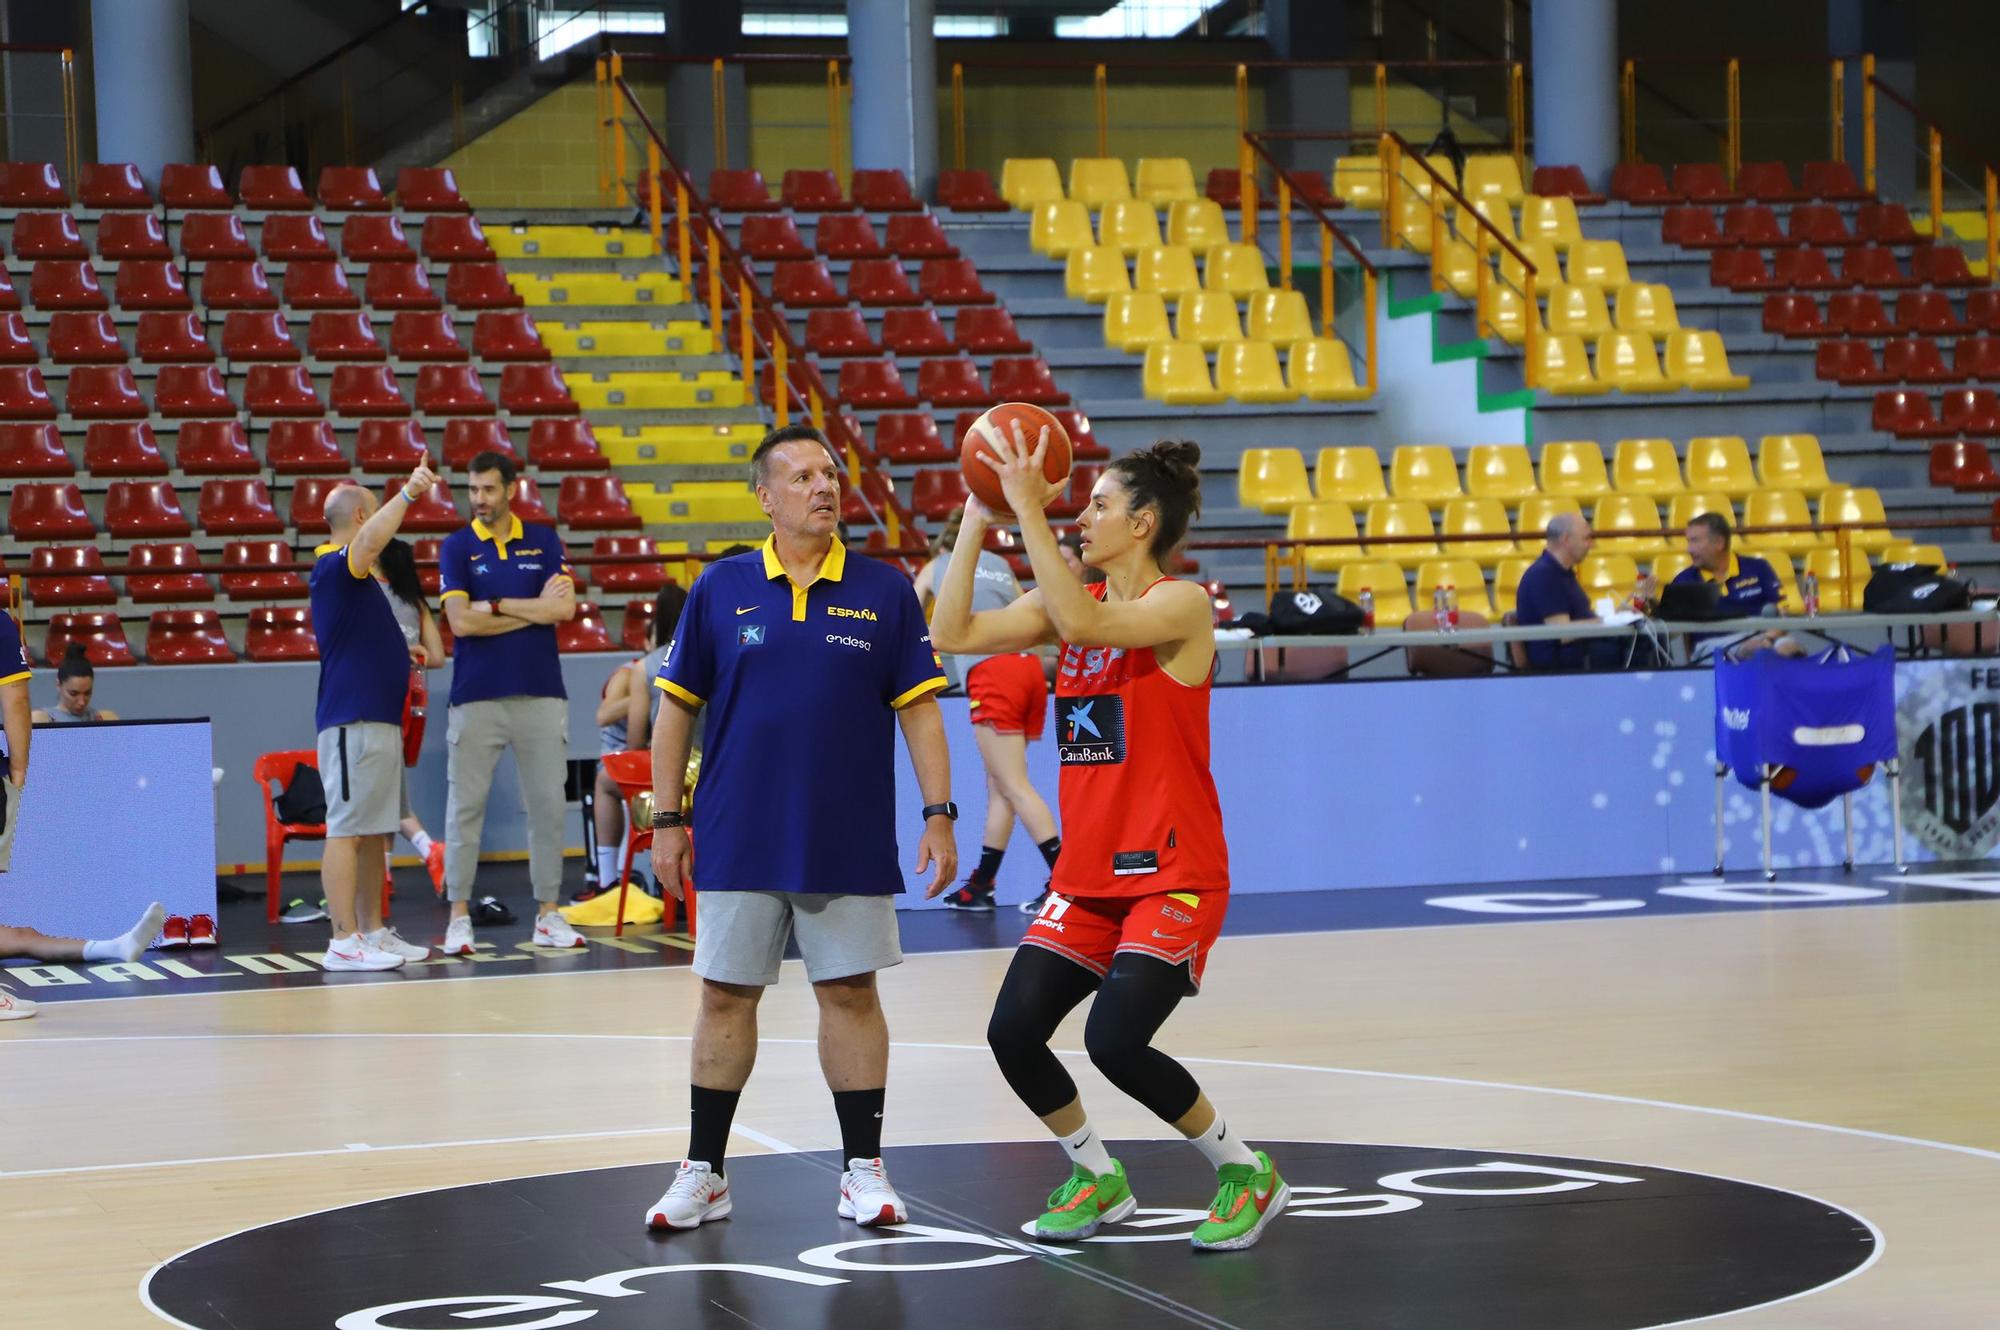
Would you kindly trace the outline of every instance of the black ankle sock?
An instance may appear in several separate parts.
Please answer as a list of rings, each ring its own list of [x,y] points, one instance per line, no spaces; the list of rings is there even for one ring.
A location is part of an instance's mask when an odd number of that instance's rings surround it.
[[[1043,856],[1048,867],[1052,870],[1057,860],[1061,847],[1061,839],[1059,835],[1040,843],[1037,847]]]
[[[858,1158],[873,1159],[881,1154],[882,1116],[886,1090],[878,1089],[832,1092],[843,1143],[843,1160]]]
[[[968,885],[978,888],[990,888],[997,879],[997,873],[1005,853],[1004,847],[997,849],[989,847],[982,847],[981,856],[978,866],[970,876]]]
[[[687,1159],[708,1164],[719,1177],[723,1175],[727,1143],[734,1114],[740,1099],[741,1091],[719,1090],[690,1084],[690,1140]]]

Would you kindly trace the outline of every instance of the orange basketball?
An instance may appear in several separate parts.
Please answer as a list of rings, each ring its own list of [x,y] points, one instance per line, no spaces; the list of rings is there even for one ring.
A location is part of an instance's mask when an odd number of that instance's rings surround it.
[[[969,488],[996,517],[1011,518],[998,479],[985,457],[990,447],[980,427],[989,427],[1011,442],[1016,422],[1029,450],[1035,448],[1041,429],[1047,427],[1051,434],[1043,472],[1052,483],[1065,480],[1072,470],[1072,444],[1063,425],[1051,412],[1037,405],[1022,403],[1003,403],[984,412],[961,440],[960,467]]]

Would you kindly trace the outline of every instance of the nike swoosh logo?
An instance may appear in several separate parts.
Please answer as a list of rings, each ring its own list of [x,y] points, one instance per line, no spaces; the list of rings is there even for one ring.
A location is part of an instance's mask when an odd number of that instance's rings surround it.
[[[740,607],[735,610],[735,614],[739,617],[747,613],[752,612],[761,607],[755,605],[748,607]]]
[[[1164,933],[1156,929],[1152,929],[1152,937],[1155,939],[1173,941],[1181,940],[1177,934],[1168,933]]]
[[[1253,1189],[1252,1199],[1260,1214],[1266,1210],[1274,1190],[1274,1186],[1269,1186],[1260,1190]]]

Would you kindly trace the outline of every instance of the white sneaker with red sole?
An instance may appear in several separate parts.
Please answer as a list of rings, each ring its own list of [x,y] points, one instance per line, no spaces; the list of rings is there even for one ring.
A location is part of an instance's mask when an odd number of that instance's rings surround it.
[[[649,1229],[690,1230],[708,1221],[728,1218],[733,1207],[726,1178],[715,1173],[710,1164],[683,1160],[670,1187],[647,1213],[646,1222]]]
[[[468,916],[450,918],[444,940],[439,950],[443,956],[469,956],[475,953],[475,940],[473,926]]]
[[[559,913],[549,912],[538,916],[534,929],[532,940],[539,947],[558,949],[572,949],[586,946],[585,941]]]
[[[873,1226],[906,1222],[908,1212],[887,1178],[883,1162],[879,1157],[874,1159],[850,1158],[848,1169],[842,1174],[837,1213],[863,1226]]]
[[[31,1018],[37,1014],[38,1008],[37,1004],[19,996],[4,988],[0,988],[0,1021]]]

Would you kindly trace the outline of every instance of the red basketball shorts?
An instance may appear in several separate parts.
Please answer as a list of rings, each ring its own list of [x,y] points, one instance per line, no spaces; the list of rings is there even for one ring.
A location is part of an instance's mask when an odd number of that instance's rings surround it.
[[[1209,952],[1220,933],[1228,904],[1228,892],[1201,893],[1173,891],[1133,898],[1067,897],[1052,891],[1024,937],[1021,945],[1034,945],[1062,955],[1103,978],[1119,953],[1136,953],[1187,967],[1189,992],[1198,991]]]
[[[967,674],[966,689],[971,702],[972,723],[988,725],[999,734],[1023,734],[1029,742],[1042,737],[1047,709],[1047,685],[1040,657],[1029,654],[1011,654],[992,657],[974,666]]]

